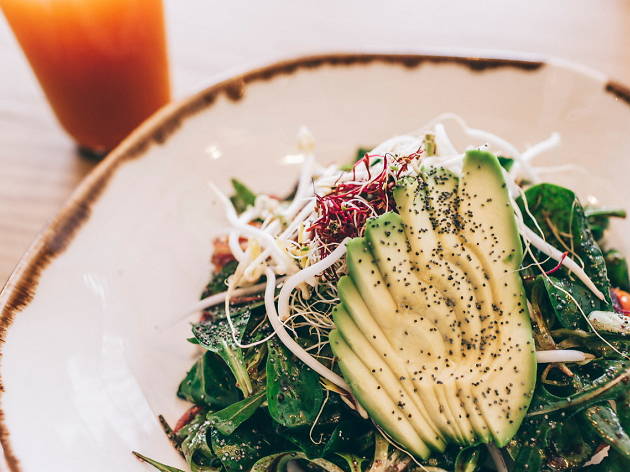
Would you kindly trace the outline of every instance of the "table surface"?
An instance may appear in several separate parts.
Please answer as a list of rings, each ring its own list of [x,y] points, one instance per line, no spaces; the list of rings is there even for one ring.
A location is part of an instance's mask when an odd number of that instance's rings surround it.
[[[630,0],[558,0],[551,2],[544,0],[515,1],[499,0],[472,2],[465,0],[444,2],[409,0],[389,2],[359,0],[306,2],[272,0],[255,4],[242,0],[228,2],[215,0],[165,0],[174,96],[181,98],[211,83],[217,74],[285,56],[335,50],[421,50],[453,48],[464,51],[519,51],[561,57],[593,67],[622,82],[630,81]],[[0,17],[0,178],[0,287],[4,284],[21,255],[36,235],[55,214],[73,189],[93,165],[77,156],[73,145],[58,126],[6,22]]]

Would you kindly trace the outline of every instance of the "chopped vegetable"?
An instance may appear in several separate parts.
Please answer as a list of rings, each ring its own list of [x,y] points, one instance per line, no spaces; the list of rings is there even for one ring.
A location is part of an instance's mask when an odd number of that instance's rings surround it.
[[[323,392],[319,382],[319,377],[314,371],[309,369],[294,356],[283,346],[274,340],[269,340],[268,345],[268,354],[266,367],[267,385],[267,401],[270,415],[280,425],[290,427],[309,425],[313,423],[321,407],[323,399]]]
[[[237,213],[241,213],[245,211],[249,206],[255,205],[256,199],[256,194],[248,188],[245,184],[238,180],[233,178],[231,182],[235,193],[231,198],[232,203]]]
[[[243,354],[241,349],[237,346],[237,342],[243,337],[245,329],[249,321],[250,311],[246,311],[236,318],[233,324],[237,334],[235,339],[230,324],[227,319],[223,319],[215,321],[206,321],[199,323],[193,325],[192,332],[200,346],[220,356],[230,369],[236,380],[236,384],[246,397],[251,395],[253,391],[252,382],[248,373]]]
[[[627,292],[630,290],[630,279],[627,261],[626,258],[618,251],[613,249],[605,252],[605,258],[608,275],[612,286]]]
[[[214,409],[225,407],[239,400],[239,391],[235,384],[234,378],[225,362],[216,354],[211,352],[207,352],[197,360],[180,385],[177,394],[181,398],[198,405]]]
[[[265,400],[266,396],[265,389],[253,395],[238,402],[234,403],[220,411],[208,415],[207,419],[212,427],[224,435],[231,435],[240,425],[251,417]]]

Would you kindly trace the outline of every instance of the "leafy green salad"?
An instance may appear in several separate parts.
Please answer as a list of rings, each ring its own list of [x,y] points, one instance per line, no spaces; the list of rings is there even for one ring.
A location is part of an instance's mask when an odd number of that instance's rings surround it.
[[[624,210],[602,206],[592,197],[581,203],[573,190],[549,183],[543,177],[553,172],[571,172],[570,166],[548,167],[534,165],[533,159],[561,143],[558,135],[522,151],[501,137],[470,127],[458,115],[442,114],[418,132],[392,138],[369,151],[362,148],[348,165],[322,165],[315,160],[313,138],[304,128],[299,135],[300,154],[290,156],[302,169],[297,185],[287,198],[255,192],[235,179],[231,198],[213,187],[230,225],[213,243],[213,273],[200,299],[185,315],[195,317],[188,342],[198,346],[198,357],[179,385],[176,395],[190,405],[173,426],[160,416],[165,433],[192,472],[252,472],[319,471],[335,472],[626,471],[630,469],[630,284],[626,258],[607,241],[610,220],[627,216]],[[181,472],[135,451],[136,457],[161,471]],[[453,131],[468,140],[464,150],[452,141]]]

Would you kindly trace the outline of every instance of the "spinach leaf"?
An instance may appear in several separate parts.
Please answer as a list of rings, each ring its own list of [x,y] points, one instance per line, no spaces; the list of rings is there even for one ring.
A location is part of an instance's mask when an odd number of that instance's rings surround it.
[[[502,156],[498,156],[497,158],[499,162],[499,163],[505,170],[509,172],[513,166],[514,162],[515,162],[513,158],[504,157]]]
[[[288,463],[293,460],[296,460],[302,458],[302,454],[298,452],[281,452],[264,457],[257,461],[251,469],[250,472],[286,472]]]
[[[577,392],[562,398],[551,394],[540,383],[536,388],[534,399],[528,413],[528,417],[541,416],[560,410],[568,409],[573,412],[581,410],[597,402],[615,398],[627,389],[630,381],[630,362],[620,360],[616,361],[601,361],[591,363],[603,368],[603,373],[596,378],[587,378],[583,373],[582,378],[588,381],[583,383],[579,376],[574,376],[574,381],[580,381],[580,387]]]
[[[588,467],[583,470],[589,472],[628,472],[628,463],[625,458],[612,449],[608,454],[608,455],[600,464]]]
[[[579,330],[569,330],[562,329],[553,331],[553,336],[562,336],[561,348],[572,348],[577,347],[581,350],[588,352],[598,357],[606,359],[623,359],[623,355],[620,355],[619,352],[628,356],[630,355],[630,339],[624,339],[623,336],[616,336],[610,335],[606,336],[606,342],[602,341],[597,335]]]
[[[596,404],[580,413],[584,421],[600,438],[614,449],[621,455],[630,461],[630,438],[624,430],[617,415],[608,404]]]
[[[562,470],[573,469],[581,466],[589,460],[594,453],[596,448],[600,441],[598,439],[594,440],[588,435],[589,431],[578,421],[564,421],[556,428],[551,431],[549,437],[550,446],[548,464],[553,470]]]
[[[256,198],[256,194],[243,183],[238,180],[233,178],[231,181],[232,186],[235,193],[230,199],[237,213],[241,213],[246,210],[248,206],[254,206]]]
[[[247,344],[254,343],[263,339],[270,335],[274,331],[266,316],[266,311],[263,300],[259,306],[257,302],[250,304],[250,309],[251,313],[249,322],[243,334],[242,343]],[[266,345],[259,345],[249,351],[249,357],[263,357],[267,353]]]
[[[238,265],[238,261],[230,261],[224,265],[219,273],[213,275],[201,295],[200,299],[203,299],[215,294],[227,291],[226,280],[232,275],[233,275]]]
[[[457,456],[456,456],[454,472],[476,472],[484,461],[485,457],[486,447],[482,445],[464,448],[458,452]]]
[[[555,324],[555,320],[551,318],[554,311],[549,301],[549,297],[546,289],[544,277],[540,276],[537,277],[531,276],[535,278],[531,282],[527,281],[524,285],[527,291],[527,297],[531,305],[530,315],[532,323],[532,335],[533,333],[536,348],[540,350],[547,350],[556,349],[556,343],[550,332],[549,325]]]
[[[212,450],[209,443],[209,430],[210,424],[206,419],[207,412],[204,410],[198,414],[187,424],[176,433],[176,437],[180,444],[180,449],[184,456],[191,471],[194,472],[209,472],[214,471],[220,468],[220,464]]]
[[[596,208],[585,208],[585,213],[591,230],[595,239],[599,242],[603,237],[605,232],[608,228],[610,224],[610,217],[625,218],[626,216],[626,211],[622,209]]]
[[[571,280],[567,278],[558,278],[551,276],[544,277],[538,276],[542,281],[544,285],[549,299],[550,305],[557,320],[562,327],[569,329],[579,329],[586,330],[590,329],[585,317],[593,311],[601,308],[601,301],[595,297],[589,289],[579,282]]]
[[[513,472],[524,472],[534,470],[573,470],[588,460],[599,442],[591,432],[576,426],[576,415],[580,418],[587,409],[608,399],[613,399],[628,388],[626,383],[630,380],[630,363],[623,361],[595,361],[588,365],[589,369],[581,368],[579,376],[576,372],[578,368],[574,369],[574,375],[570,388],[573,393],[559,397],[549,392],[543,383],[537,385],[529,412],[514,438],[506,448],[514,461]]]
[[[217,355],[208,351],[198,359],[179,386],[177,393],[178,397],[183,399],[212,409],[225,407],[239,400],[239,392],[235,385],[234,377],[223,360]]]
[[[261,458],[275,451],[284,450],[284,444],[269,428],[270,418],[259,409],[259,412],[241,425],[229,435],[224,435],[215,429],[211,430],[210,437],[212,449],[223,466],[226,472],[240,472],[248,469]]]
[[[274,431],[292,445],[290,449],[300,451],[310,458],[323,457],[323,447],[327,438],[311,434],[309,426],[288,428],[280,425],[274,422]],[[322,443],[318,443],[321,437]],[[313,441],[317,439],[317,443]]]
[[[248,420],[256,411],[266,398],[266,391],[263,390],[255,394],[231,405],[217,412],[209,414],[207,418],[213,428],[224,435],[230,435],[244,422]]]
[[[610,284],[608,280],[605,261],[601,251],[592,234],[582,207],[573,192],[560,186],[545,183],[530,187],[525,193],[529,213],[525,207],[525,203],[521,198],[518,202],[524,216],[525,222],[532,230],[539,232],[538,227],[542,229],[542,236],[551,244],[561,249],[565,249],[570,252],[572,257],[583,264],[586,273],[597,287],[606,297],[606,304],[599,309],[605,309],[610,306],[611,301],[609,296]],[[555,266],[555,261],[548,261],[544,266],[548,271]],[[563,268],[558,271],[568,277],[567,271]],[[546,259],[539,252],[538,260]],[[530,214],[535,218],[538,225],[531,219]]]
[[[371,437],[374,431],[372,423],[363,419],[354,412],[350,411],[346,405],[335,395],[331,395],[320,416],[315,424],[289,428],[276,423],[274,426],[277,433],[291,443],[304,454],[311,458],[332,456],[337,453],[351,453],[357,455],[366,454],[371,447],[372,441]]]
[[[264,305],[264,301],[256,299],[255,300],[240,304],[230,304],[230,317],[234,319],[239,317],[242,315],[248,315],[249,313],[250,318],[249,322],[250,326],[254,321],[257,325],[260,321],[261,315],[265,315]],[[219,304],[204,310],[204,317],[203,321],[211,323],[220,320],[226,319],[226,314],[224,304]],[[244,336],[246,336],[248,331],[247,327],[244,332]],[[243,340],[244,344],[251,341]],[[253,318],[258,318],[257,320]]]
[[[280,453],[272,454],[257,461],[251,469],[250,472],[287,472],[287,466],[290,461],[301,460],[307,461],[310,465],[314,465],[316,469],[322,469],[328,472],[345,472],[342,468],[331,462],[321,458],[309,459],[302,453],[298,452],[282,452]]]
[[[362,465],[365,460],[365,457],[361,457],[354,454],[346,453],[337,453],[338,456],[344,459],[349,468],[350,472],[362,472]]]
[[[593,370],[594,374],[604,369],[604,374],[595,377],[574,375],[573,394],[560,397],[549,392],[543,383],[539,383],[536,387],[529,411],[516,435],[507,447],[507,451],[514,460],[513,472],[525,472],[533,470],[546,470],[547,466],[554,470],[564,470],[581,465],[590,458],[597,443],[581,429],[576,427],[575,416],[590,406],[616,396],[625,388],[624,381],[630,379],[630,372],[624,372],[625,363],[617,361],[613,362],[601,362]]]
[[[337,425],[324,445],[322,456],[328,456],[334,453],[347,452],[351,452],[355,454],[365,454],[367,448],[371,442],[370,438],[374,433],[373,427],[369,421],[361,418],[357,415],[353,413],[345,413]]]
[[[508,452],[515,462],[511,472],[521,472],[538,471],[542,470],[542,466],[546,459],[546,449],[548,445],[548,436],[550,431],[557,426],[557,422],[545,420],[541,417],[526,417],[516,435],[507,448]]]
[[[625,291],[630,291],[630,279],[627,261],[625,257],[618,251],[614,249],[606,251],[605,258],[608,275],[612,286],[619,288]]]
[[[268,349],[268,356],[266,364],[267,386],[267,398],[269,413],[274,420],[281,425],[291,427],[309,425],[315,420],[323,400],[323,393],[318,374],[306,366],[276,340],[272,339],[267,343]]]
[[[163,464],[147,457],[135,451],[131,451],[138,459],[151,465],[156,469],[161,472],[185,472],[180,469]]]
[[[252,394],[253,390],[252,383],[246,365],[243,354],[242,349],[237,346],[233,338],[231,329],[227,319],[213,321],[209,321],[193,324],[192,331],[199,344],[206,349],[219,355],[229,367],[235,378],[238,386],[246,397]],[[236,334],[238,340],[242,339],[244,331],[247,326],[250,316],[250,312],[246,311],[239,316],[232,317],[232,320]]]

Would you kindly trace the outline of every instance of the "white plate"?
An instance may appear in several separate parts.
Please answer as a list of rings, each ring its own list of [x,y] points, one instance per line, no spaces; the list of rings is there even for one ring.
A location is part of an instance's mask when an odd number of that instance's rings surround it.
[[[523,148],[559,131],[563,145],[551,155],[540,156],[550,164],[575,163],[586,170],[561,177],[560,182],[579,187],[581,195],[596,194],[605,205],[627,206],[630,169],[630,90],[593,72],[556,61],[543,62],[402,55],[337,54],[293,60],[258,69],[220,83],[183,102],[163,109],[138,129],[85,180],[50,227],[32,245],[0,296],[2,339],[1,438],[10,471],[139,471],[145,468],[129,454],[133,448],[172,465],[183,465],[160,430],[156,417],[161,412],[173,423],[186,406],[175,397],[175,389],[193,360],[186,323],[160,329],[197,298],[209,275],[210,239],[224,230],[223,214],[208,190],[209,179],[227,190],[229,177],[237,176],[257,190],[281,194],[291,187],[299,168],[284,157],[295,152],[295,136],[300,125],[307,125],[317,138],[317,152],[321,161],[348,161],[359,146],[373,145],[388,137],[418,127],[440,112],[455,111],[476,127],[491,130]],[[630,234],[629,223],[616,223],[617,234]],[[623,249],[630,250],[630,240],[626,238]]]

